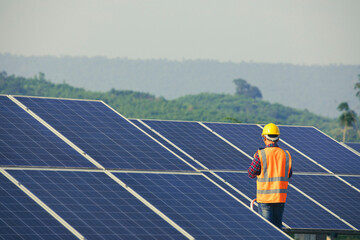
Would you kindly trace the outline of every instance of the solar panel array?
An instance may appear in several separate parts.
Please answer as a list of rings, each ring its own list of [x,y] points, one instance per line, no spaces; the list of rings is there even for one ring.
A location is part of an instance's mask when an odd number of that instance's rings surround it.
[[[360,153],[360,143],[356,143],[352,142],[351,143],[349,142],[344,143],[351,148],[359,153]]]
[[[348,166],[349,162],[359,162],[359,155],[355,154],[356,153],[350,151],[340,144],[331,138],[327,136],[318,130],[314,128],[308,127],[300,127],[280,126],[281,135],[283,140],[295,147],[310,158],[320,164],[334,173],[341,174],[360,174],[360,164],[355,164],[350,167]]]
[[[263,147],[264,144],[260,133],[261,129],[256,125],[234,124],[230,124],[206,123],[206,125],[219,134],[227,139],[241,149],[251,156],[257,151],[259,147]],[[288,150],[291,154],[292,158],[297,159],[293,163],[293,168],[300,172],[324,172],[326,171],[314,163],[310,161],[305,156],[298,152],[293,150],[289,145],[283,144],[281,141],[279,144],[284,150]],[[283,137],[283,131],[281,131],[281,140]],[[247,171],[248,165],[248,160],[245,168]]]
[[[294,180],[305,177],[298,175],[293,175],[292,179],[290,180],[291,184],[288,189],[288,196],[286,204],[286,213],[283,220],[285,223],[293,228],[310,229],[344,229],[351,230],[351,228],[343,222],[308,198],[300,192],[296,190],[296,186],[302,189],[300,184],[294,183]],[[255,186],[254,182],[249,181],[246,173],[238,173],[228,172],[230,173],[219,172],[218,175],[225,180],[252,199],[256,198]]]
[[[51,99],[47,99],[23,97],[16,98],[36,114],[52,126],[59,132],[93,158],[105,168],[136,169],[171,170],[191,170],[190,167],[178,159],[168,151],[143,133],[128,121],[101,102],[94,101],[90,101]]]
[[[0,157],[1,165],[14,166],[32,166],[55,167],[95,167],[81,155],[80,155],[52,132],[13,102],[5,96],[0,96],[0,125],[1,129],[0,134]]]
[[[0,239],[14,238],[65,239],[77,238],[99,239],[284,239],[288,237],[248,207],[250,200],[255,198],[256,186],[254,180],[248,178],[247,171],[254,153],[263,143],[260,137],[262,125],[149,120],[129,120],[100,101],[93,101],[16,96],[0,96],[0,199]],[[284,228],[293,231],[309,230],[351,232],[359,232],[360,213],[355,204],[360,201],[360,169],[356,163],[349,168],[346,162],[358,163],[359,156],[314,128],[281,126],[281,147],[290,151],[293,161],[293,175],[291,179],[284,218]]]

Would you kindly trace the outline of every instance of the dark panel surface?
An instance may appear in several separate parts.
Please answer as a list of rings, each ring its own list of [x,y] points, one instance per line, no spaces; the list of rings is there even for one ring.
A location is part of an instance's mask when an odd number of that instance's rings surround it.
[[[310,200],[290,186],[289,185],[288,191],[288,195],[284,214],[283,221],[292,228],[303,229],[328,229],[351,230],[351,228]],[[252,199],[256,199],[256,179],[250,179],[246,173],[216,173],[218,175]],[[292,178],[290,178],[290,183],[292,182]]]
[[[314,128],[310,127],[300,127],[280,126],[281,136],[282,139],[293,146],[303,153],[331,171],[335,173],[356,174],[360,174],[360,157],[343,146],[334,140]],[[353,163],[349,168],[349,162]]]
[[[0,165],[5,166],[29,166],[62,167],[96,167],[77,152],[21,108],[8,98],[4,96],[0,96]]]
[[[295,186],[320,203],[336,214],[340,217],[348,222],[358,229],[360,228],[360,210],[358,204],[360,201],[360,192],[357,191],[349,186],[345,183],[333,176],[301,176],[295,175],[291,181]]]
[[[9,171],[12,175],[43,201],[87,239],[159,239],[163,238],[168,239],[185,239],[185,237],[169,224],[161,218],[113,180],[103,173],[73,172],[33,171]]]
[[[163,139],[151,130],[145,126],[137,120],[131,119],[131,123],[132,122],[146,132],[164,145],[179,156],[186,161],[196,168],[198,169],[202,169],[202,167],[195,162],[179,150]]]
[[[360,153],[360,143],[344,143],[353,149]]]
[[[21,190],[3,175],[0,172],[0,239],[8,240],[9,239],[42,239],[46,240],[51,239],[57,240],[58,239],[77,239],[74,235],[61,224]]]
[[[154,129],[197,160],[210,169],[219,169],[242,170],[247,169],[251,161],[251,160],[231,146],[219,138],[199,124],[195,122],[165,121],[158,121],[144,120],[144,122]]]
[[[360,176],[341,176],[342,180],[343,179],[358,189],[360,189]]]
[[[256,125],[246,124],[232,124],[210,123],[205,123],[207,126],[231,142],[252,157],[259,148],[264,148],[265,146],[264,142],[261,136],[262,129]],[[304,172],[325,172],[325,170],[321,168],[285,144],[286,143],[278,142],[278,146],[285,150],[288,150],[293,159],[292,163],[293,171]],[[280,136],[282,139],[282,131]]]
[[[135,173],[114,173],[123,181],[173,220],[197,239],[287,239],[284,235],[263,220],[212,183],[202,175],[145,174]]]
[[[18,97],[16,98],[33,111],[98,162],[106,168],[137,169],[166,170],[191,170],[191,168],[153,140],[146,135],[125,119],[120,116],[101,102],[95,101],[68,100],[36,98]]]

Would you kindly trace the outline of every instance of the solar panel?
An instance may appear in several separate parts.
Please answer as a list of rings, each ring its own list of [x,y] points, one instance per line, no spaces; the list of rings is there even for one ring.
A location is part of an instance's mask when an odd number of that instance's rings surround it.
[[[204,124],[228,140],[242,150],[252,157],[258,149],[264,147],[264,143],[261,136],[262,131],[263,130],[256,125],[244,124],[208,123]],[[285,144],[280,142],[277,144],[283,149],[289,151],[293,159],[292,163],[293,171],[304,172],[325,172],[325,170],[321,168],[297,152]]]
[[[142,120],[177,146],[172,145],[135,120],[131,122],[100,101],[90,101],[24,97],[15,97],[22,103],[48,123],[77,146],[124,182],[152,204],[177,224],[197,239],[281,239],[287,237],[213,183],[213,180],[246,203],[256,195],[256,181],[249,179],[246,173],[239,173],[248,169],[253,155],[264,144],[260,136],[261,130],[257,125],[245,124],[230,124]],[[7,97],[0,95],[0,164],[11,174],[87,239],[130,239],[181,239],[186,237],[142,202],[102,171],[93,169],[95,166]],[[6,178],[0,174],[0,238],[43,238],[60,239],[74,237],[70,232]],[[360,195],[358,191],[335,177],[321,174],[326,171],[283,143],[279,143],[280,147],[289,150],[292,155],[294,171],[311,172],[316,174],[304,175],[295,174],[289,181],[299,189],[354,226],[360,228],[360,212],[356,208]],[[333,172],[342,173],[341,177],[355,187],[360,188],[358,156],[324,134],[314,128],[280,126],[282,139]],[[328,230],[348,231],[352,228],[290,186],[284,218],[284,222],[293,229]],[[226,180],[228,184],[219,180],[204,168],[219,170],[217,174]],[[118,169],[131,169],[131,173],[119,172]],[[189,162],[191,166],[177,157],[172,152]],[[230,187],[229,183],[240,190],[242,194]],[[43,232],[41,223],[48,227]],[[192,166],[204,172],[196,172]],[[215,134],[205,128],[214,129]],[[42,166],[41,170],[31,168]],[[240,151],[229,145],[234,144]],[[45,167],[58,167],[51,170]],[[349,161],[353,163],[349,169]]]
[[[45,239],[43,240],[52,239],[77,239],[74,235],[56,220],[48,213],[3,175],[0,173],[0,239]]]
[[[129,186],[145,198],[157,208],[172,219],[196,239],[286,239],[287,237],[257,216],[248,209],[201,175],[165,174],[127,173],[113,173]]]
[[[5,96],[0,96],[0,164],[3,166],[30,166],[63,167],[96,167],[53,133],[45,127],[7,97]]]
[[[8,172],[13,176],[22,184],[37,196],[60,216],[71,225],[87,239],[185,239],[185,237],[168,223],[151,210],[117,183],[110,178],[106,174],[99,172],[81,172],[59,171],[48,171],[14,170]]]
[[[345,183],[333,176],[296,175],[292,177],[291,181],[293,185],[329,209],[343,219],[358,229],[360,228],[360,210],[357,205],[360,201],[360,193],[354,189],[349,186]]]
[[[355,175],[357,176],[341,176],[341,178],[351,185],[358,189],[360,189],[360,175]]]
[[[24,97],[17,97],[17,99],[34,112],[67,138],[98,162],[106,168],[137,169],[166,170],[194,170],[172,154],[125,119],[101,102],[95,101],[68,100]]]
[[[343,146],[334,140],[314,128],[310,127],[300,127],[280,126],[280,128],[282,139],[328,169],[335,173],[354,174],[360,174],[360,163],[360,157]],[[354,163],[349,168],[349,162]]]
[[[205,172],[205,171],[201,173],[207,176],[206,177],[210,178],[211,180],[215,182],[223,188],[230,193],[234,195],[241,201],[249,206],[250,201],[253,199],[251,195],[246,195],[242,193],[237,189],[232,186],[229,185],[229,182],[225,182],[222,180],[218,178],[220,177],[216,172],[210,171],[212,172]],[[229,173],[228,171],[227,173]]]
[[[200,169],[204,168],[195,162],[188,156],[163,139],[158,135],[141,123],[138,120],[134,119],[130,119],[130,121],[146,132],[154,138],[172,151],[186,161],[192,164],[195,168]]]
[[[290,186],[288,187],[288,193],[283,220],[287,225],[293,229],[329,229],[348,230],[352,230],[350,227],[303,195]],[[256,180],[249,178],[247,173],[232,173],[218,172],[217,174],[251,199],[256,199]],[[290,183],[293,181],[290,178]]]
[[[231,146],[216,136],[199,124],[195,122],[164,121],[163,121],[143,120],[149,126],[154,129],[197,160],[210,169],[248,170],[251,160]]]
[[[354,150],[360,153],[360,143],[351,142],[353,143],[346,142],[348,143],[345,143],[346,145],[350,147]]]

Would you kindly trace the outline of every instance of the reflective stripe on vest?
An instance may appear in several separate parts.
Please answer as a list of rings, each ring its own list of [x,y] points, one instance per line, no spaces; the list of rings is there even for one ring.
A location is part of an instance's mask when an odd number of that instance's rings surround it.
[[[260,194],[267,194],[282,193],[287,193],[287,189],[274,189],[270,190],[257,190],[257,193]]]
[[[285,154],[285,176],[281,177],[277,176],[269,176],[268,167],[268,158],[266,154],[265,149],[260,150],[261,153],[262,169],[263,174],[259,174],[257,181],[258,181],[257,185],[257,196],[258,202],[265,202],[269,203],[274,202],[286,202],[287,189],[289,177],[289,170],[291,166],[291,158],[287,152],[281,149],[277,148],[276,152],[277,151],[283,151]],[[279,175],[279,169],[272,169],[272,174],[277,172]]]

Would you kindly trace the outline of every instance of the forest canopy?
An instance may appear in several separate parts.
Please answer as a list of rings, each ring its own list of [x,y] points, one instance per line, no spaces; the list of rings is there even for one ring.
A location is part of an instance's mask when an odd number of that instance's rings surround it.
[[[128,118],[154,119],[171,120],[205,121],[216,122],[232,122],[228,119],[235,119],[243,123],[264,123],[273,122],[278,124],[291,125],[314,126],[325,132],[335,138],[341,141],[342,135],[341,128],[336,120],[319,116],[306,110],[299,110],[278,104],[274,104],[255,98],[244,95],[231,94],[204,93],[193,95],[188,95],[172,100],[168,100],[162,97],[158,97],[148,93],[125,90],[120,90],[112,89],[107,92],[88,91],[82,88],[73,87],[66,83],[55,84],[45,79],[45,75],[41,73],[32,78],[28,78],[12,75],[8,76],[5,72],[0,72],[0,93],[4,94],[34,96],[85,99],[95,99],[103,101]],[[357,136],[349,136],[349,141],[356,141]]]

